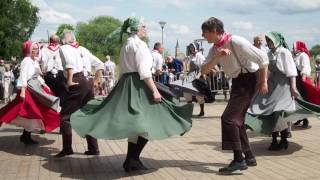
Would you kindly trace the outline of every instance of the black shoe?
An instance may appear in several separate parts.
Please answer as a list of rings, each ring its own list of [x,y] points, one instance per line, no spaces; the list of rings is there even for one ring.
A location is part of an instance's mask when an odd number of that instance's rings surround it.
[[[205,115],[204,112],[200,112],[198,116],[199,117],[201,117]]]
[[[32,138],[27,136],[21,135],[20,138],[20,142],[24,143],[26,145],[34,145],[38,144],[38,142],[32,139],[30,139]]]
[[[149,169],[145,167],[140,160],[132,159],[132,158],[130,159],[126,159],[123,165],[123,167],[126,173],[127,172],[136,171],[142,170],[146,170]]]
[[[98,151],[85,151],[84,154],[87,155],[100,155],[100,152]]]
[[[305,128],[309,128],[309,123],[308,119],[303,119],[303,123],[302,127]]]
[[[62,157],[74,154],[73,150],[72,149],[70,150],[63,150],[57,154],[53,156],[55,157],[53,158],[62,158]]]
[[[293,125],[297,126],[301,124],[300,123],[304,120],[298,120],[298,121],[293,124]]]
[[[257,163],[255,157],[251,158],[245,159],[247,166],[257,166]]]
[[[238,170],[242,170],[240,171],[248,169],[248,167],[245,161],[245,160],[240,161],[242,162],[238,162],[234,160],[232,160],[228,167],[221,168],[220,167],[219,172],[224,173],[231,173]]]
[[[270,151],[274,151],[278,149],[278,145],[277,141],[273,141],[270,145],[268,149]]]
[[[278,150],[283,150],[281,149],[287,150],[288,148],[288,141],[286,140],[281,140],[279,144],[278,145]]]

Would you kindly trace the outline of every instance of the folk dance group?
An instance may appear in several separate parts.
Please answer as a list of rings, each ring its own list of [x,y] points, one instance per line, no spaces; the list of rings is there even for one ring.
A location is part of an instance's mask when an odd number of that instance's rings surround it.
[[[128,138],[128,152],[122,168],[127,172],[147,169],[140,160],[140,154],[149,140],[163,139],[176,135],[183,135],[191,129],[193,105],[189,103],[180,106],[174,101],[164,99],[159,92],[152,78],[152,70],[153,59],[146,43],[142,40],[146,34],[145,25],[138,18],[127,18],[121,27],[120,40],[126,33],[128,38],[123,43],[120,54],[121,76],[118,82],[107,98],[101,101],[93,99],[93,86],[98,84],[104,67],[102,62],[83,47],[78,44],[73,33],[69,31],[65,31],[62,39],[63,45],[59,46],[59,39],[56,35],[51,36],[49,46],[40,52],[38,44],[28,41],[23,45],[24,58],[21,65],[21,71],[18,84],[19,92],[17,98],[0,110],[0,123],[8,123],[25,127],[20,139],[24,144],[37,144],[31,137],[31,130],[40,129],[50,132],[59,127],[62,135],[62,150],[54,157],[59,158],[73,154],[72,143],[72,128],[80,135],[86,138],[88,145],[87,155],[99,155],[98,143],[96,138],[109,139],[119,139]],[[202,24],[202,36],[214,45],[198,71],[204,75],[209,73],[218,64],[224,68],[224,72],[232,79],[232,87],[228,104],[221,118],[222,126],[222,150],[233,150],[234,158],[229,166],[219,169],[223,173],[228,173],[238,170],[244,170],[257,164],[247,136],[245,123],[254,130],[262,129],[269,123],[268,133],[272,133],[272,149],[288,148],[288,144],[286,140],[288,124],[286,117],[292,117],[296,110],[295,100],[291,97],[298,97],[299,93],[296,86],[296,78],[298,74],[292,57],[281,34],[276,32],[266,34],[267,43],[270,50],[267,54],[254,46],[244,38],[224,32],[224,23],[217,18],[211,17]],[[310,97],[303,97],[299,102],[300,108],[308,113],[303,114],[306,118],[318,107],[310,102]],[[311,85],[307,80],[311,73],[302,65],[297,67],[301,76],[301,88],[306,92],[305,84]],[[92,82],[86,77],[91,71],[92,65],[96,71],[95,78]],[[281,132],[281,140],[279,144],[276,140],[275,132]]]

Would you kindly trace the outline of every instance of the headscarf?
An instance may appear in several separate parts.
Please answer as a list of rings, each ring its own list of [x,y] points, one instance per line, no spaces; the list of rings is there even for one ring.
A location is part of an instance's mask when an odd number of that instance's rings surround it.
[[[222,37],[220,41],[214,44],[214,48],[216,49],[220,48],[224,45],[230,41],[232,35],[229,33],[227,33],[225,32]]]
[[[131,34],[137,34],[139,30],[139,29],[143,23],[143,20],[136,17],[129,17],[129,18],[125,20],[121,28],[120,35],[120,42],[122,42],[123,34],[125,33],[130,35]]]
[[[35,42],[30,41],[32,40],[27,40],[29,41],[24,42],[22,48],[23,57],[29,57],[31,56],[32,48],[32,46],[35,44],[39,44]],[[39,51],[40,54],[40,48],[38,45]],[[39,54],[38,55],[39,57]]]
[[[266,34],[266,38],[267,37],[273,42],[275,47],[277,48],[277,47],[281,46],[285,48],[289,49],[289,47],[285,40],[284,36],[281,33],[277,32],[273,32],[275,31],[271,32],[270,32]]]
[[[295,41],[294,46],[294,51],[297,52],[304,52],[310,57],[311,56],[307,48],[305,43],[301,41]]]

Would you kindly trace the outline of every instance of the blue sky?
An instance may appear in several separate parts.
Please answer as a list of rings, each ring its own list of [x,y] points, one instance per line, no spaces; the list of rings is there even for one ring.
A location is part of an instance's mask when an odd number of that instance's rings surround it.
[[[47,30],[51,33],[55,32],[58,25],[64,23],[75,24],[78,22],[85,22],[96,16],[103,15],[109,15],[117,18],[123,20],[130,16],[144,17],[150,39],[150,47],[153,47],[154,42],[161,41],[161,29],[158,21],[166,21],[167,23],[164,29],[164,44],[167,50],[173,54],[176,41],[179,40],[180,47],[183,51],[186,45],[196,39],[201,38],[201,23],[212,16],[221,19],[225,25],[225,30],[233,34],[240,35],[251,41],[255,35],[264,34],[269,31],[277,31],[283,33],[289,44],[296,40],[301,40],[306,42],[309,48],[316,44],[320,44],[320,4],[320,0],[248,0],[244,1],[228,0],[56,0],[52,1],[44,0],[31,0],[31,2],[39,7],[41,20],[32,37],[33,40],[39,40],[46,37]],[[206,50],[210,46],[205,43]]]

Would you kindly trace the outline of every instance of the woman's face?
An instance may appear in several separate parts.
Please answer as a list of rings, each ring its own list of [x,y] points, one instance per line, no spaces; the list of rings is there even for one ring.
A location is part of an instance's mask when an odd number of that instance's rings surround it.
[[[273,42],[270,38],[266,37],[266,42],[269,49],[275,49],[274,43]]]
[[[190,53],[195,53],[195,49],[193,45],[190,45],[189,48]]]
[[[137,34],[140,39],[144,38],[146,35],[146,26],[141,26],[139,29],[138,33]]]
[[[39,48],[38,44],[34,44],[32,47],[31,52],[31,57],[33,58],[38,57],[39,53]]]

